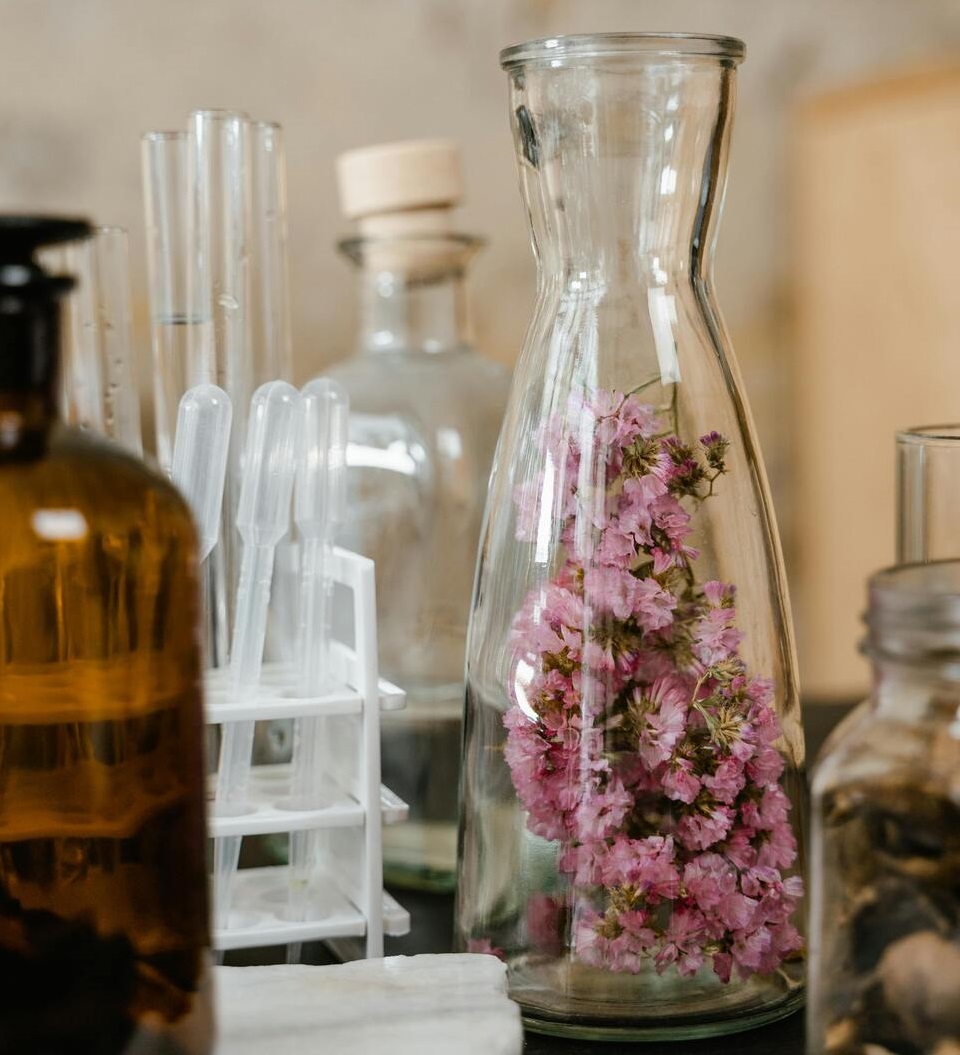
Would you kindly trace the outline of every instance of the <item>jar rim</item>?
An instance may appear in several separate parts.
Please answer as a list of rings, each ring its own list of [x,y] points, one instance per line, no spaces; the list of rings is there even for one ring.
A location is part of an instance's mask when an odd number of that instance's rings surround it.
[[[736,64],[743,60],[746,50],[744,42],[738,38],[721,35],[685,33],[622,32],[617,33],[578,34],[536,39],[512,45],[500,51],[500,64],[503,69],[510,70],[530,62],[548,62],[552,65],[569,65],[577,60],[611,58],[640,58],[646,56],[685,58],[711,58],[728,61]]]
[[[960,440],[960,424],[950,423],[911,427],[899,430],[896,435],[897,442],[922,445],[934,442],[955,442]]]

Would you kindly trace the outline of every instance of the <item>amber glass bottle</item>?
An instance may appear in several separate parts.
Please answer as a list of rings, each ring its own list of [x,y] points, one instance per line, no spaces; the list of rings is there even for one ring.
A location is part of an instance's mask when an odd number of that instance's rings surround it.
[[[212,1049],[212,1024],[207,976],[207,922],[195,539],[190,514],[173,487],[121,450],[58,424],[55,394],[60,296],[71,282],[45,274],[32,260],[35,247],[85,236],[86,224],[75,221],[0,216],[0,844],[0,1053],[170,1053],[202,1055]]]

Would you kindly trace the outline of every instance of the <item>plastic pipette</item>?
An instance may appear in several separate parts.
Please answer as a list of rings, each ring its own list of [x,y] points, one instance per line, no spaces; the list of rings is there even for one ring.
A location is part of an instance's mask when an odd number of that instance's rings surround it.
[[[213,549],[219,537],[221,509],[232,419],[232,406],[227,393],[215,385],[205,384],[192,388],[185,393],[179,404],[172,467],[172,479],[191,507],[197,526],[199,538],[199,561],[204,561]]]
[[[229,681],[234,698],[243,698],[257,691],[261,668],[275,549],[288,528],[300,428],[301,394],[287,382],[273,381],[259,387],[251,401],[237,520],[243,548],[230,660]],[[231,815],[244,809],[250,769],[254,732],[254,722],[233,722],[223,727],[215,804],[218,813]],[[229,837],[215,841],[215,905],[218,927],[224,927],[229,914],[231,885],[237,867],[241,838]]]
[[[329,679],[329,654],[332,589],[329,558],[335,535],[343,514],[349,402],[345,391],[338,383],[320,377],[303,386],[302,436],[298,462],[295,501],[295,517],[300,535],[301,559],[300,612],[298,643],[299,667],[298,695],[315,696],[323,692]],[[295,725],[292,777],[292,806],[311,810],[319,805],[320,781],[319,762],[320,726],[317,718],[301,718]],[[298,831],[290,834],[290,909],[294,919],[304,919],[316,846],[315,831]],[[299,947],[290,946],[288,960],[299,959]]]

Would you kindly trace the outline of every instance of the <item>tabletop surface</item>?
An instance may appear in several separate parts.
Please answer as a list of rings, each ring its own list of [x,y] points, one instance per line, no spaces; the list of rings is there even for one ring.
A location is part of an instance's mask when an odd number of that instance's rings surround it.
[[[648,1042],[638,1045],[619,1045],[594,1041],[562,1039],[526,1032],[523,1055],[609,1055],[626,1047],[642,1051],[644,1055],[803,1055],[805,1038],[803,1013],[799,1012],[780,1022],[751,1031],[698,1041]],[[453,944],[453,897],[394,889],[395,895],[411,913],[413,928],[409,935],[401,939],[386,939],[385,955],[409,955],[427,952],[450,952]],[[804,713],[807,753],[809,759],[814,759],[829,731],[851,709],[849,704],[820,704],[807,706]],[[305,949],[304,963],[331,963],[331,957],[325,947],[318,944]],[[256,962],[245,958],[243,962]]]

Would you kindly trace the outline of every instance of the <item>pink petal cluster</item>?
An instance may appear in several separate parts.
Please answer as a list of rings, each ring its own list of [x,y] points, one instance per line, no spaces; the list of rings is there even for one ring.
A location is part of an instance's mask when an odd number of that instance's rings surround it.
[[[694,511],[713,493],[729,444],[718,432],[707,433],[694,448],[663,432],[656,412],[633,396],[604,392],[549,421],[538,438],[554,484],[533,480],[516,491],[518,538],[534,541],[540,524],[561,518],[564,561],[552,580],[528,595],[511,631],[513,705],[505,716],[505,757],[531,832],[560,844],[560,868],[571,884],[566,896],[540,897],[528,907],[528,932],[542,949],[556,948],[565,927],[581,962],[607,970],[639,973],[644,963],[692,976],[707,964],[722,980],[772,972],[802,944],[791,919],[803,891],[801,878],[788,874],[798,857],[788,798],[779,783],[785,762],[775,743],[781,735],[770,682],[750,675],[739,652],[735,586],[717,581],[697,583],[692,567],[698,553],[688,544]],[[581,462],[588,460],[600,480],[581,490]],[[552,503],[545,522],[540,504]]]

